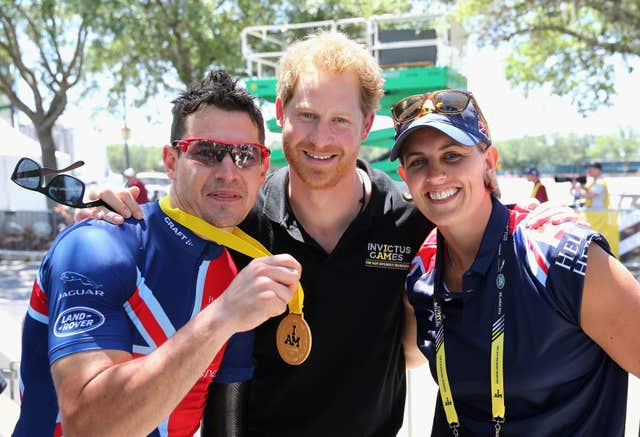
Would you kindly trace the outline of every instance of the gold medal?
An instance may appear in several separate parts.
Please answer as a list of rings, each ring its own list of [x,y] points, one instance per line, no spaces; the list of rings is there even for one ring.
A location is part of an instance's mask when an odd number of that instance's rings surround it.
[[[279,354],[284,361],[291,365],[298,365],[302,363],[306,360],[310,353],[312,342],[311,330],[301,314],[290,313],[280,321],[276,334],[276,344]]]

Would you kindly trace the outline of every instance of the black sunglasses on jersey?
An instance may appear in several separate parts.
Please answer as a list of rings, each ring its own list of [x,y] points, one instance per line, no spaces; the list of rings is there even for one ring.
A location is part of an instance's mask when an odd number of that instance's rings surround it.
[[[83,198],[85,190],[85,185],[81,180],[69,175],[57,175],[48,183],[43,188],[42,184],[44,176],[48,175],[57,174],[72,170],[85,164],[83,161],[78,161],[62,169],[52,169],[39,166],[41,165],[29,158],[21,158],[18,162],[11,176],[11,180],[21,187],[27,189],[39,192],[58,203],[75,208],[82,208],[102,206],[114,211],[108,204],[101,200],[92,201],[87,203],[83,202]]]

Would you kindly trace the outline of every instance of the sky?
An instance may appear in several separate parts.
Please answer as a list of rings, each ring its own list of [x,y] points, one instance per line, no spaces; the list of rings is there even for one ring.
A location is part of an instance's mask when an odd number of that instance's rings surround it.
[[[620,127],[633,127],[637,132],[640,128],[640,114],[637,109],[637,103],[640,98],[640,59],[635,64],[634,72],[630,73],[620,65],[616,71],[616,82],[617,92],[611,107],[604,107],[586,117],[581,116],[572,104],[569,97],[552,96],[549,86],[534,89],[527,98],[521,88],[511,88],[505,78],[504,69],[504,60],[507,54],[506,50],[483,49],[479,51],[469,50],[460,71],[468,77],[468,89],[474,93],[491,128],[492,136],[498,140],[510,139],[529,135],[533,136],[552,133],[603,134],[615,134],[619,132]]]
[[[507,51],[484,48],[468,50],[458,70],[468,78],[468,89],[474,93],[490,126],[493,138],[497,141],[520,137],[525,135],[564,134],[572,133],[585,134],[616,134],[621,127],[632,128],[640,132],[640,115],[637,110],[637,102],[640,97],[640,61],[636,62],[634,72],[630,73],[625,69],[619,67],[616,82],[618,94],[613,97],[613,106],[600,109],[585,118],[579,114],[568,98],[552,96],[547,86],[532,91],[527,98],[521,88],[511,88],[504,76],[504,59]],[[104,112],[96,113],[87,109],[93,105],[99,106],[104,102],[70,99],[69,107],[60,120],[63,125],[74,128],[77,154],[76,159],[90,160],[92,153],[102,149],[99,145],[122,143],[123,114]],[[131,130],[129,144],[152,146],[161,146],[167,143],[170,129],[170,95],[160,96],[141,109],[127,108],[127,124]]]

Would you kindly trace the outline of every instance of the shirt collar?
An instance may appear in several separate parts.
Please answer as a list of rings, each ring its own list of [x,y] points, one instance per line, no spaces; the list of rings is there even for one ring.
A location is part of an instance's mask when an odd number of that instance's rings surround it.
[[[188,228],[180,224],[165,214],[160,207],[158,201],[152,203],[153,209],[157,214],[162,223],[159,227],[164,229],[168,235],[167,237],[169,241],[173,241],[179,246],[186,246],[191,253],[196,254],[203,254],[204,258],[216,257],[223,247],[214,242],[206,240],[200,237]]]
[[[288,189],[289,167],[287,166],[272,172],[267,179],[261,192],[262,207],[260,213],[266,215],[271,221],[282,224],[295,219],[288,198]],[[358,159],[357,166],[366,172],[372,182],[372,192],[367,209],[374,200],[373,192],[376,188],[374,183],[372,170],[368,163],[362,160]]]
[[[487,275],[494,260],[497,257],[498,247],[505,231],[509,218],[509,210],[498,200],[492,196],[492,209],[478,252],[474,261],[463,277],[463,289],[467,294],[477,289],[478,279]],[[438,247],[443,249],[437,251],[437,265],[444,266],[444,249],[446,245],[439,231],[437,237],[437,243]],[[454,298],[461,297],[464,293],[445,293],[442,289],[441,292],[445,298]],[[436,281],[441,281],[442,270],[440,269],[436,272],[437,276]]]
[[[509,211],[505,206],[492,196],[492,211],[484,233],[482,241],[474,262],[469,270],[480,275],[486,275],[489,269],[497,255],[498,251],[498,247],[503,236],[508,223],[509,215]]]
[[[278,223],[283,223],[288,215],[288,209],[287,204],[288,202],[287,189],[289,170],[288,166],[277,170],[269,175],[260,193],[262,207],[259,213],[267,216],[272,221]]]

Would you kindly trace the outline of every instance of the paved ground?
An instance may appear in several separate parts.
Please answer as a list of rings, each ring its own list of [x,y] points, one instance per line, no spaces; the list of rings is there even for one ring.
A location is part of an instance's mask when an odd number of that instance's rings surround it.
[[[6,260],[0,259],[0,333],[0,369],[8,368],[10,362],[19,361],[21,348],[20,344],[21,324],[27,307],[33,281],[40,261]],[[431,416],[436,400],[437,388],[426,368],[422,368],[409,372],[409,393],[405,418],[405,426],[398,437],[423,437],[430,434]],[[630,381],[627,427],[626,437],[638,437],[640,410],[640,380],[631,376]],[[9,395],[9,387],[0,396],[0,437],[9,437],[17,420],[19,405],[17,400],[12,400]]]
[[[27,308],[32,285],[40,262],[36,261],[10,260],[0,260],[0,331],[2,335],[0,339],[0,369],[8,369],[11,362],[18,362],[20,358],[21,347],[20,342],[22,321]],[[14,401],[10,396],[10,387],[7,387],[0,397],[0,437],[8,437],[11,433],[18,416],[19,405],[18,401],[19,397],[17,387],[14,387]]]

